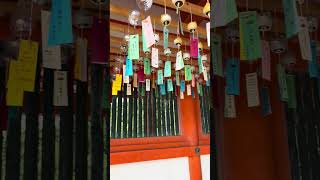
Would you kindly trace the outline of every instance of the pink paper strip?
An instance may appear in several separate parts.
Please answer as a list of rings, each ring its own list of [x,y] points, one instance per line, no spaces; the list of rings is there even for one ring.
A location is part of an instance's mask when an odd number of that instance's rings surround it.
[[[196,39],[190,39],[190,56],[194,58],[198,58],[198,39],[194,38]]]
[[[266,80],[271,81],[271,75],[270,58],[270,47],[268,41],[263,41],[265,40],[261,41],[262,43],[262,78]]]
[[[144,82],[145,81],[144,74],[144,70],[142,67],[140,70],[139,68],[138,75],[138,81],[140,82]]]
[[[144,36],[145,34],[147,48],[150,48],[154,43],[155,45],[155,39],[152,25],[150,16],[149,16],[144,20],[142,21],[142,25],[144,32]]]
[[[91,59],[91,63],[100,64],[106,64],[107,62],[108,57],[107,53],[108,47],[107,48],[108,40],[108,36],[107,25],[106,21],[96,18],[94,18],[92,27],[91,32],[90,41]]]

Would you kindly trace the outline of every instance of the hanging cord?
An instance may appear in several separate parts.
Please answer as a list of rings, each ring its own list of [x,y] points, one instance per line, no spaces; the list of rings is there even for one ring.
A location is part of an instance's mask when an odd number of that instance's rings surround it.
[[[191,8],[191,5],[189,9],[190,11],[190,17],[191,15],[190,19],[191,17],[191,22],[193,22],[193,16]],[[194,38],[194,32],[193,30],[192,34],[193,40]]]
[[[33,0],[31,0],[30,5],[30,17],[29,21],[30,19],[29,33],[29,37],[28,37],[31,45],[32,28],[32,26],[33,22],[32,24],[33,18]]]
[[[248,0],[246,0],[246,11],[249,11],[249,4]]]
[[[164,0],[164,2],[165,14],[167,13],[166,4],[166,0]]]
[[[155,36],[156,32],[156,25],[155,20],[154,18],[154,24],[153,31],[154,31],[153,33]],[[157,47],[157,43],[155,43],[155,47]]]
[[[236,57],[234,55],[234,41],[231,41],[231,58],[232,58]]]
[[[80,9],[83,10],[85,5],[84,4],[84,0],[81,0],[80,3]],[[80,37],[83,38],[84,36],[84,29],[82,28],[80,28]]]
[[[262,0],[260,0],[260,12],[262,13],[264,9],[264,1]]]
[[[101,7],[102,9],[101,4],[101,0],[99,0],[99,22],[101,19],[102,15],[101,10],[102,12]]]
[[[303,17],[303,10],[302,3],[298,2],[299,6],[300,16]]]

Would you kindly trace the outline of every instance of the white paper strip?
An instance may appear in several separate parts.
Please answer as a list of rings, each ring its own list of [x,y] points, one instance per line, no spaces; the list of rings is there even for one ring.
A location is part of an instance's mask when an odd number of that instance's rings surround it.
[[[307,17],[299,17],[299,31],[298,36],[299,40],[300,48],[302,59],[311,61],[312,59],[311,47],[310,40],[309,32],[308,27],[308,22],[306,18]]]
[[[189,83],[187,86],[187,96],[191,96],[192,94],[191,89],[191,85]]]
[[[228,95],[225,91],[225,101],[224,112],[224,116],[227,118],[236,118],[236,113],[235,100],[234,95]]]
[[[209,48],[210,46],[210,23],[209,21],[206,25],[207,41],[208,45]]]
[[[159,66],[159,53],[157,48],[152,48],[152,53],[151,66],[155,68],[158,68]]]
[[[52,46],[48,47],[48,35],[49,29],[50,17],[51,13],[47,11],[42,10],[41,13],[41,22],[42,42],[42,54],[43,60],[42,58],[43,63],[42,66],[46,68],[55,69],[59,70],[60,68],[61,70],[61,50],[60,46]]]
[[[127,65],[123,65],[123,82],[124,84],[128,84],[129,82],[129,76],[125,76],[126,66]]]
[[[131,84],[127,84],[127,95],[130,95],[128,96],[132,95]]]
[[[146,91],[149,92],[150,91],[150,87],[152,86],[150,86],[151,82],[150,84],[150,79],[146,79],[145,82],[146,80]]]
[[[67,80],[67,72],[65,71],[54,71],[54,88],[53,101],[53,105],[56,106],[68,106],[68,97]]]
[[[257,77],[257,73],[248,73],[250,74],[246,74],[246,83],[247,95],[247,99],[248,107],[252,107],[259,106],[260,104],[259,95],[258,86]]]

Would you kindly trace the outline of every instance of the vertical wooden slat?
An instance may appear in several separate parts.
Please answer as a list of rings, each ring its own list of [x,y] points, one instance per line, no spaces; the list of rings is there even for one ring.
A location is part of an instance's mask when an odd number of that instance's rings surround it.
[[[40,99],[39,95],[40,85],[40,69],[39,65],[40,65],[39,60],[38,63],[36,72],[35,91],[33,92],[26,92],[25,95],[25,104],[26,124],[25,141],[24,148],[25,146],[24,153],[24,170],[23,179],[26,180],[37,180],[38,178],[38,169],[37,165],[38,159],[38,144],[39,140],[38,131],[39,111]]]
[[[112,112],[111,127],[111,138],[115,138],[116,137],[115,132],[116,134],[116,122],[117,112],[116,114],[117,110],[116,112],[117,106],[117,96],[112,96]]]
[[[126,93],[127,91],[127,87],[125,83],[124,87],[123,94],[124,103],[123,101],[123,114],[122,119],[123,125],[122,123],[123,131],[122,129],[123,137],[123,138],[127,138],[127,97]]]
[[[91,179],[94,180],[102,180],[103,178],[103,145],[102,120],[102,109],[101,104],[103,84],[103,71],[104,69],[102,65],[91,64],[91,69],[91,89],[92,87],[91,96],[91,120],[92,125],[91,129],[92,147],[92,164],[91,162],[92,168]]]
[[[134,93],[133,91],[134,97],[134,115],[133,130],[133,137],[135,138],[137,137],[138,125],[137,119],[138,117],[138,106],[137,108],[138,104],[138,91],[137,93],[138,89],[136,88],[134,88]]]
[[[133,105],[134,107],[133,100],[133,95],[130,95],[129,98],[129,107],[128,122],[128,138],[132,138],[133,136],[132,129],[133,125],[132,127],[133,112]]]
[[[152,124],[153,129],[152,127],[152,132],[151,136],[156,136],[157,134],[157,125],[156,121],[157,123],[156,118],[157,120],[156,111],[156,98],[155,94],[156,89],[152,89],[152,116],[151,120]]]
[[[150,92],[148,92],[147,96],[148,94],[147,99],[148,99],[147,102],[148,112],[148,116],[147,120],[148,118],[147,124],[148,122],[148,132],[147,136],[154,136],[153,129],[152,113],[152,97],[153,99],[152,92],[153,90],[152,87]]]
[[[1,177],[3,176],[2,172],[3,168],[4,160],[2,157],[3,151],[4,153],[3,146],[4,139],[3,135],[3,131],[6,129],[5,125],[7,121],[7,108],[5,100],[6,100],[6,90],[5,86],[6,78],[6,66],[1,64],[0,65],[0,179],[4,179]]]
[[[172,135],[171,128],[171,124],[170,109],[170,102],[169,104],[170,100],[171,92],[167,92],[166,95],[166,127],[168,135]]]
[[[87,160],[88,152],[88,132],[87,105],[87,95],[88,95],[87,91],[88,85],[87,87],[87,82],[77,81],[76,84],[77,88],[76,97],[76,129],[75,134],[76,138],[75,159],[75,178],[78,180],[87,180],[88,178],[87,168],[88,168]]]
[[[117,120],[116,127],[117,125],[116,130],[116,138],[121,138],[121,133],[122,127],[121,129],[122,121],[122,113],[123,103],[122,103],[123,101],[122,96],[123,98],[122,93],[124,92],[119,91],[118,95],[118,99],[117,112],[118,110]]]
[[[138,106],[139,111],[138,126],[138,130],[137,137],[142,137],[142,130],[143,120],[142,110],[143,106],[142,108],[143,103],[142,105],[143,101],[143,97],[141,96],[142,88],[143,88],[141,83],[139,83],[139,105],[138,103],[139,108]]]
[[[74,123],[73,114],[73,94],[74,90],[73,77],[74,73],[73,72],[73,62],[70,58],[67,64],[63,65],[62,69],[68,71],[67,77],[68,105],[67,107],[63,107],[61,108],[60,117],[60,147],[59,145],[60,150],[59,157],[60,155],[59,161],[60,159],[59,168],[59,179],[62,180],[72,180],[73,176],[73,127]],[[70,51],[70,49],[67,50]]]
[[[19,107],[15,107],[11,106],[12,107],[8,107],[8,123],[7,138],[7,142],[6,153],[7,151],[6,158],[6,175],[5,179],[8,180],[19,180],[20,172],[20,151],[21,143],[20,145],[21,133],[21,111]]]
[[[162,132],[162,136],[166,136],[167,135],[166,128],[166,124],[165,119],[166,121],[165,108],[166,108],[165,105],[165,95],[161,95],[161,107],[162,105],[161,112],[161,124]]]
[[[143,98],[143,115],[144,113],[143,118],[144,116],[143,121],[143,137],[147,137],[148,121],[148,111],[147,100],[147,96],[150,94],[145,92],[145,94]],[[145,89],[145,86],[144,87]]]
[[[173,98],[174,95],[172,91],[170,94],[170,100],[169,98],[170,106],[170,117],[171,123],[170,121],[171,128],[170,126],[171,131],[171,135],[173,136],[175,135],[174,122],[174,116],[173,105],[174,101],[173,103],[174,99]]]
[[[157,107],[158,115],[158,119],[157,117],[158,125],[158,129],[159,133],[158,136],[163,136],[162,121],[162,115],[163,117],[162,112],[162,107],[163,109],[162,103],[162,99],[160,93],[158,95],[158,109]],[[159,89],[159,86],[158,87]]]
[[[42,145],[42,164],[41,179],[44,180],[54,180],[55,168],[54,169],[55,157],[55,126],[54,121],[53,98],[53,80],[54,82],[53,75],[53,70],[51,69],[44,68],[44,79],[43,83],[44,95],[43,101],[44,107],[43,115],[44,119],[43,118],[43,123],[42,138],[43,136]]]
[[[174,99],[173,103],[174,102],[173,104],[175,117],[175,124],[174,122],[175,126],[175,135],[179,135],[180,131],[179,123],[178,114],[178,109],[177,98],[176,94],[177,94],[176,92],[177,90],[175,86],[174,87]]]

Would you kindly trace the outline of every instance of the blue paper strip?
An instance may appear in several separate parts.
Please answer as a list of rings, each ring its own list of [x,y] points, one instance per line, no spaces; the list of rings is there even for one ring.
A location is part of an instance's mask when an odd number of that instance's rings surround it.
[[[312,57],[312,61],[309,62],[309,75],[311,78],[315,78],[319,77],[319,66],[317,62],[317,45],[315,41],[311,41],[311,45]]]
[[[52,0],[52,11],[50,21],[48,37],[48,45],[51,46],[63,44],[69,44],[73,42],[72,26],[71,7],[71,0]]]
[[[239,82],[240,72],[239,68],[240,64],[238,59],[228,59],[226,63],[226,93],[229,95],[239,95],[240,93],[240,86]]]
[[[180,82],[180,92],[185,92],[185,82],[186,81],[182,80]]]
[[[125,75],[128,76],[133,76],[133,71],[132,60],[127,58],[126,59],[126,64]]]
[[[272,113],[271,108],[269,93],[269,91],[268,87],[262,87],[260,91],[261,95],[261,99],[262,113],[263,116],[266,116]]]

